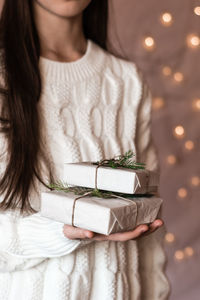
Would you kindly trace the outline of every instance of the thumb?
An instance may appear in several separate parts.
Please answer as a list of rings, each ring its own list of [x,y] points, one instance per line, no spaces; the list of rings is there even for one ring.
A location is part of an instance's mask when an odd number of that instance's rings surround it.
[[[64,225],[63,230],[65,236],[70,239],[77,239],[92,238],[94,236],[94,232],[77,227],[76,227],[69,225]]]

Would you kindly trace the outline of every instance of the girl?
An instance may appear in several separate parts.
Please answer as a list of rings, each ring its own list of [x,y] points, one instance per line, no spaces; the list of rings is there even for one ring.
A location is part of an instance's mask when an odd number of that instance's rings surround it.
[[[145,162],[149,169],[158,169],[157,158],[151,137],[150,124],[151,96],[147,88],[143,83],[134,63],[116,57],[106,51],[107,15],[107,0],[5,0],[0,25],[1,39],[1,153],[0,162],[1,172],[0,189],[1,195],[0,234],[0,300],[68,300],[140,300],[167,300],[168,283],[163,272],[165,258],[161,245],[160,231],[151,233],[164,224],[159,218],[149,226],[141,225],[132,231],[106,236],[43,218],[38,211],[40,207],[40,193],[47,190],[46,183],[62,178],[63,162],[93,161],[111,157],[131,149],[137,154],[137,160]],[[142,237],[145,231],[152,234]]]

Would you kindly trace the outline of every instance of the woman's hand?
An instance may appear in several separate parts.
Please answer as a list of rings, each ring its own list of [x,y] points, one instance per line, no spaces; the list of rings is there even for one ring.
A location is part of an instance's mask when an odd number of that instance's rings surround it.
[[[149,226],[145,224],[137,226],[134,230],[129,231],[120,233],[115,233],[108,235],[99,234],[91,231],[69,225],[64,225],[63,230],[65,236],[70,239],[89,239],[99,241],[124,241],[133,240],[145,235],[145,236],[153,232],[163,225],[164,224],[162,220],[160,219],[156,219],[156,220],[149,225]]]

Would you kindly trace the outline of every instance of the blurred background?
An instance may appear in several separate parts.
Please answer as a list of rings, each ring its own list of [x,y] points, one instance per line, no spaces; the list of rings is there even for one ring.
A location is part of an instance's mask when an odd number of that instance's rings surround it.
[[[116,54],[133,61],[138,65],[150,87],[153,95],[153,114],[152,127],[154,140],[158,150],[161,169],[161,181],[160,192],[164,200],[163,216],[167,229],[167,233],[165,237],[165,248],[168,259],[167,274],[171,284],[172,292],[169,300],[200,300],[200,294],[200,0],[169,0],[165,1],[155,0],[110,0],[109,48]]]
[[[110,9],[109,28],[109,48],[115,54],[135,62],[142,71],[151,89],[153,96],[153,112],[152,127],[154,140],[158,150],[161,169],[161,178],[160,193],[164,200],[163,216],[167,229],[167,233],[165,237],[165,248],[168,259],[167,274],[171,284],[172,292],[169,300],[200,300],[200,294],[200,0],[140,0],[109,0]],[[4,1],[0,0],[0,9]]]

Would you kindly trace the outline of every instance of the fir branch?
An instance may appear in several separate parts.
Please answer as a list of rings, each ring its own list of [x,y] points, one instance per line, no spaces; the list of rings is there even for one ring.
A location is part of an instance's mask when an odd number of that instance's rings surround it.
[[[144,197],[144,195],[142,194],[125,194],[117,192],[106,191],[97,189],[81,187],[77,186],[69,187],[63,183],[62,182],[58,182],[56,183],[52,183],[47,186],[52,190],[61,191],[68,193],[71,192],[75,194],[76,195],[83,195],[87,193],[89,193],[88,196],[95,197],[97,197],[107,199],[112,198],[113,195],[118,196],[129,199],[134,198]],[[151,197],[154,195],[149,193],[150,194],[145,194],[145,197]]]
[[[98,189],[88,188],[76,186],[70,186],[70,187],[65,184],[61,182],[57,182],[55,183],[51,183],[47,185],[51,190],[62,191],[67,193],[70,192],[74,193],[76,195],[83,195],[87,193],[89,193],[88,196],[90,196],[102,198],[111,198],[113,193],[114,192],[100,190]]]
[[[120,155],[110,159],[101,160],[101,161],[96,162],[92,163],[96,165],[107,166],[113,168],[124,167],[122,168],[136,169],[134,170],[141,169],[145,169],[145,163],[136,162],[134,159],[135,155],[132,150],[128,150],[124,155]]]
[[[68,186],[67,184],[63,183],[60,181],[57,182],[48,184],[47,186],[52,190],[54,190],[66,192],[73,192],[74,194],[81,195],[87,192],[93,191],[91,190],[93,189],[83,187],[75,186]]]

